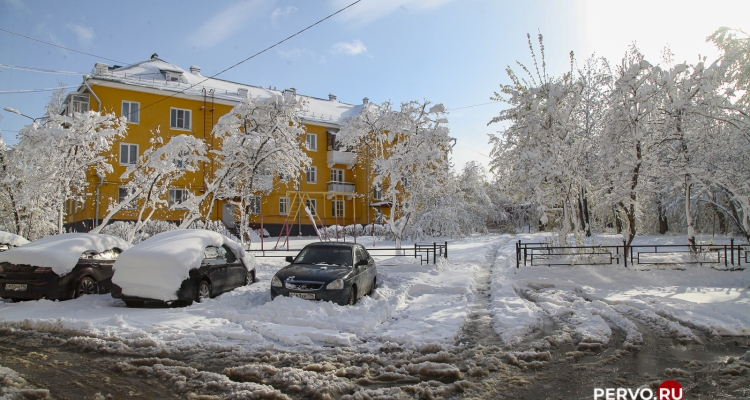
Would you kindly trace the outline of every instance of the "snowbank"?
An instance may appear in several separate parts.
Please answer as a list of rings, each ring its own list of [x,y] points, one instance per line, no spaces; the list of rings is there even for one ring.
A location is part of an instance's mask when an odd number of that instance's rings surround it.
[[[22,246],[0,253],[0,262],[8,262],[14,264],[23,264],[41,267],[49,267],[57,274],[62,276],[70,272],[75,266],[84,252],[102,252],[113,248],[117,248],[124,251],[132,247],[129,243],[119,238],[113,236],[102,234],[76,233],[67,233],[43,238]]]
[[[241,259],[248,270],[255,270],[255,259],[253,255],[245,252],[241,245],[218,233],[207,230],[196,230],[188,229],[164,232],[156,235],[140,243],[118,257],[113,267],[114,273],[112,281],[122,288],[122,294],[166,301],[176,300],[176,293],[183,281],[188,278],[190,270],[199,268],[204,257],[204,249],[208,246],[220,247],[226,244],[237,257]]]
[[[0,231],[0,244],[7,244],[14,247],[20,246],[29,243],[29,241],[21,236],[11,233],[3,231]]]

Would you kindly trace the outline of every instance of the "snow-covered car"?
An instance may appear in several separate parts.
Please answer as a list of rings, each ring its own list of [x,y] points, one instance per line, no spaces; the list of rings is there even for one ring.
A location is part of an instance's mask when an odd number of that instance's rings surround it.
[[[0,231],[0,252],[29,243],[29,241],[21,236],[11,233],[3,231]]]
[[[234,289],[255,282],[255,257],[243,249],[240,244],[219,233],[207,230],[189,229],[171,231],[158,234],[134,246],[118,258],[114,266],[112,297],[122,299],[128,307],[141,307],[146,302],[159,302],[170,304],[178,302],[189,305]]]
[[[296,258],[290,256],[285,260],[291,263],[277,272],[271,280],[271,298],[282,296],[294,297],[311,300],[331,301],[343,305],[353,305],[361,296],[372,293],[376,286],[377,272],[374,261],[363,245],[351,243],[324,243],[309,244],[302,249]]]
[[[68,233],[46,237],[0,253],[0,297],[17,300],[42,298],[64,300],[78,297],[85,294],[105,293],[111,291],[112,266],[119,254],[132,246],[127,242],[111,235],[82,233]]]

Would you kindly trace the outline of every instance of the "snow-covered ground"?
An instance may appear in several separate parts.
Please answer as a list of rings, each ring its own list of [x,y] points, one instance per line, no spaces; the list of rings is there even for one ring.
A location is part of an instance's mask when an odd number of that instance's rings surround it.
[[[460,333],[475,295],[475,270],[492,267],[491,308],[496,330],[509,345],[520,342],[542,327],[546,317],[569,326],[574,341],[594,346],[607,344],[614,327],[623,331],[627,343],[637,346],[644,340],[630,316],[681,340],[691,340],[690,326],[723,335],[750,336],[750,271],[722,271],[703,266],[641,270],[627,269],[621,266],[528,266],[515,269],[515,241],[539,242],[542,235],[484,235],[449,242],[449,260],[433,265],[422,265],[411,257],[376,257],[379,286],[372,297],[364,297],[353,307],[281,297],[270,302],[269,283],[274,273],[286,264],[282,258],[258,258],[258,282],[204,302],[183,308],[129,308],[109,295],[93,295],[62,302],[44,300],[16,303],[0,301],[0,324],[16,325],[31,329],[81,332],[87,336],[143,343],[158,348],[186,348],[198,343],[254,349],[280,348],[304,352],[332,346],[350,346],[362,351],[377,351],[389,342],[417,349],[433,343],[443,347],[451,347]],[[681,243],[685,237],[638,237],[640,243]],[[295,239],[290,247],[299,248],[313,239]],[[376,247],[393,247],[393,242],[379,242]],[[373,238],[359,238],[369,249]]]
[[[266,348],[270,345],[282,348],[316,349],[322,346],[355,346],[364,350],[375,350],[389,341],[408,347],[418,348],[430,342],[451,346],[465,319],[468,305],[473,298],[474,279],[472,273],[486,263],[486,256],[498,240],[498,236],[484,236],[449,243],[450,260],[433,265],[420,265],[419,260],[411,257],[376,257],[378,272],[378,287],[372,297],[363,297],[354,307],[344,307],[329,303],[281,297],[270,302],[269,289],[271,276],[286,264],[282,258],[257,258],[257,282],[201,303],[182,308],[126,308],[123,302],[108,295],[91,295],[69,301],[59,302],[44,300],[15,303],[8,302],[0,303],[0,323],[21,323],[25,326],[42,330],[71,330],[95,337],[120,338],[126,341],[144,341],[158,347],[188,347],[194,343]],[[301,248],[312,239],[294,239],[290,248]],[[367,248],[372,248],[372,237],[359,239]],[[379,242],[376,247],[393,247],[393,242]]]
[[[711,334],[733,336],[750,336],[750,270],[732,271],[712,268],[710,264],[639,265],[628,269],[621,265],[527,266],[515,267],[515,242],[544,242],[545,235],[519,235],[499,249],[494,262],[492,280],[492,310],[496,330],[504,341],[511,344],[523,341],[530,333],[541,329],[545,318],[551,318],[555,323],[569,326],[575,342],[597,346],[606,345],[612,335],[611,325],[624,332],[625,344],[638,346],[644,341],[638,328],[629,317],[644,323],[665,336],[686,341],[695,339],[689,327],[696,328]],[[648,245],[686,244],[685,236],[642,236],[637,238],[632,245]],[[621,238],[613,238],[612,243],[621,242]]]

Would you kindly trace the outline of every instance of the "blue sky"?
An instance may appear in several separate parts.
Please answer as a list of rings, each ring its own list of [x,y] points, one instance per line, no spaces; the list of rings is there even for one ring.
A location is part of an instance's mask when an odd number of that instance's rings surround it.
[[[502,103],[486,104],[500,83],[508,83],[505,67],[516,62],[531,63],[525,34],[544,34],[548,72],[559,75],[569,67],[568,52],[574,51],[580,63],[595,52],[617,63],[633,41],[654,64],[659,62],[661,49],[669,43],[678,61],[696,61],[699,54],[715,58],[716,51],[704,39],[721,25],[750,30],[750,2],[742,0],[701,2],[695,1],[631,1],[363,0],[351,8],[271,50],[223,74],[219,78],[265,87],[296,88],[298,93],[323,98],[334,92],[341,102],[359,104],[365,96],[373,102],[423,100],[446,104],[452,135],[458,139],[453,156],[457,169],[472,159],[487,164],[489,151],[487,135],[503,128],[486,123],[500,111]],[[98,56],[94,57],[54,47],[0,31],[0,108],[11,107],[35,118],[42,115],[51,92],[21,93],[1,93],[20,90],[54,88],[61,82],[73,86],[82,82],[80,74],[50,74],[17,70],[5,66],[85,73],[90,72],[96,62],[123,65],[148,59],[152,53],[185,69],[198,64],[205,76],[213,75],[345,6],[355,0],[287,1],[283,0],[187,1],[46,1],[0,0],[0,28]],[[0,130],[6,143],[16,143],[16,134],[29,120],[1,110]]]

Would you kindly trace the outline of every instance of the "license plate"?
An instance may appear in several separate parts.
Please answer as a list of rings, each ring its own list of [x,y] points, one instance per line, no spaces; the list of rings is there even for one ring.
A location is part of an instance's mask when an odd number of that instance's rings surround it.
[[[292,292],[288,294],[291,297],[295,297],[304,299],[313,300],[315,299],[315,294],[313,293],[300,293]]]
[[[8,291],[26,291],[27,287],[27,284],[5,284],[5,290]]]

